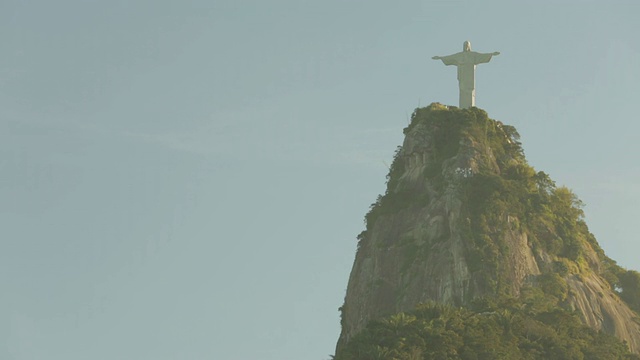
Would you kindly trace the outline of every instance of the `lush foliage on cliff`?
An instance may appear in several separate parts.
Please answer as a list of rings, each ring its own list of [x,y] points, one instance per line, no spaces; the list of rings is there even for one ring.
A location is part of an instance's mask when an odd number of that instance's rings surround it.
[[[626,346],[614,337],[594,331],[581,323],[578,317],[561,309],[547,306],[534,296],[526,302],[503,303],[499,306],[490,306],[487,302],[479,301],[475,304],[475,309],[455,308],[445,305],[426,304],[420,305],[412,313],[400,313],[372,323],[352,340],[335,356],[334,360],[368,360],[372,359],[405,360],[482,360],[507,359],[512,360],[525,359],[529,360],[540,359],[587,360],[640,359],[637,355],[630,354]]]
[[[366,216],[366,230],[359,235],[360,246],[367,244],[368,234],[381,216],[426,207],[432,199],[431,195],[453,190],[461,195],[463,208],[458,226],[462,228],[466,262],[475,284],[486,296],[479,300],[466,299],[467,308],[453,308],[442,305],[421,305],[413,313],[402,313],[374,322],[344,345],[336,356],[337,360],[366,359],[640,359],[637,355],[630,355],[626,346],[611,336],[596,332],[583,325],[567,299],[571,291],[566,281],[594,273],[607,281],[615,293],[633,310],[640,313],[640,273],[622,268],[605,255],[584,221],[583,204],[569,188],[557,186],[546,173],[536,170],[527,163],[515,128],[489,118],[485,112],[475,108],[464,110],[433,104],[429,107],[416,110],[404,134],[419,130],[431,136],[425,142],[425,186],[419,189],[403,187],[402,176],[409,167],[410,154],[401,147],[397,149],[389,172],[386,192],[377,199]],[[524,234],[533,253],[541,267],[541,275],[531,275],[515,299],[510,281],[509,245],[504,234],[509,232]],[[470,168],[455,168],[466,161]],[[425,128],[415,129],[419,124]]]
[[[517,130],[513,127],[489,118],[486,112],[478,108],[465,109],[449,108],[439,104],[434,104],[414,111],[410,125],[403,132],[408,135],[418,124],[426,125],[432,135],[429,151],[430,160],[426,171],[428,185],[433,191],[440,192],[454,186],[464,194],[466,225],[466,256],[471,272],[477,274],[482,282],[481,287],[490,290],[498,296],[509,295],[509,283],[503,280],[511,270],[507,264],[508,248],[503,235],[507,231],[524,232],[535,254],[545,254],[557,259],[553,266],[542,270],[546,275],[557,274],[563,277],[569,274],[578,275],[598,268],[599,273],[633,310],[640,312],[640,274],[620,267],[606,256],[584,221],[583,204],[571,190],[565,187],[558,187],[546,173],[536,170],[527,163]],[[366,228],[358,237],[361,246],[366,240],[368,233],[381,215],[396,213],[401,210],[424,207],[431,200],[426,190],[407,189],[400,186],[400,179],[407,166],[407,154],[398,146],[387,179],[387,191],[374,202],[365,218]],[[469,149],[483,153],[473,169],[462,169],[466,175],[446,174],[447,163]]]

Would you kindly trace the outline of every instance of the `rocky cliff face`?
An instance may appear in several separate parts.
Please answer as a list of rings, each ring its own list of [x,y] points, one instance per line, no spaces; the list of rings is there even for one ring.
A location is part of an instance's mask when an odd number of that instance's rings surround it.
[[[433,104],[426,108],[416,110],[402,146],[398,150],[389,175],[387,193],[378,199],[367,216],[367,228],[359,237],[358,249],[349,281],[342,313],[342,331],[338,344],[338,349],[372,320],[412,309],[418,304],[429,301],[464,306],[479,298],[519,297],[524,288],[541,288],[566,309],[577,311],[585,323],[594,328],[608,332],[626,341],[633,352],[640,353],[640,328],[637,314],[622,300],[604,275],[607,270],[606,257],[582,222],[575,198],[565,189],[558,189],[544,173],[537,173],[526,163],[515,129],[488,118],[484,111],[475,108],[464,110]]]

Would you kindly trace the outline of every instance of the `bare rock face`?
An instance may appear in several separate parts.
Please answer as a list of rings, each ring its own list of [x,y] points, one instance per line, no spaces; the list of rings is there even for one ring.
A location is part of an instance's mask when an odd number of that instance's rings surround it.
[[[610,288],[610,286],[600,277],[596,273],[592,273],[586,276],[570,276],[566,279],[569,286],[569,294],[568,301],[573,309],[577,310],[586,324],[595,329],[610,333],[627,342],[632,352],[640,353],[640,326],[638,322],[638,314],[633,311],[625,304],[620,299]]]
[[[427,108],[416,110],[411,124],[405,131],[406,137],[392,165],[386,194],[378,199],[367,216],[367,228],[359,237],[359,245],[349,281],[342,313],[342,331],[338,344],[338,349],[373,320],[400,312],[412,310],[417,304],[432,301],[460,306],[468,305],[474,298],[503,295],[518,297],[523,286],[537,286],[540,275],[551,272],[560,261],[571,265],[569,270],[561,273],[567,290],[563,305],[579,312],[585,323],[596,329],[606,331],[626,341],[633,352],[640,353],[640,328],[636,320],[638,315],[625,304],[607,281],[600,276],[600,256],[588,242],[579,243],[579,256],[571,260],[548,251],[539,239],[559,237],[550,224],[546,234],[536,233],[534,226],[523,226],[523,212],[511,210],[519,205],[504,201],[492,212],[481,204],[475,208],[469,204],[483,188],[472,185],[481,177],[489,180],[531,175],[518,175],[518,169],[530,169],[518,146],[515,129],[489,119],[483,111],[475,108],[464,110],[433,104]],[[499,190],[489,201],[500,196]]]

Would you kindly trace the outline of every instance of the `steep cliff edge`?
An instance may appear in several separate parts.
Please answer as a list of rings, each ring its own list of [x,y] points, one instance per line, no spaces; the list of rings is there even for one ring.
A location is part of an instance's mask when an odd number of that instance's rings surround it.
[[[366,229],[358,237],[359,243],[342,311],[342,330],[338,344],[338,351],[373,320],[414,309],[419,303],[432,302],[466,307],[480,299],[521,299],[524,290],[538,289],[557,306],[569,312],[576,311],[584,323],[597,330],[602,330],[626,341],[632,352],[640,353],[640,328],[637,311],[640,307],[640,277],[637,272],[623,270],[606,256],[583,221],[579,200],[566,188],[558,188],[546,174],[534,171],[527,163],[514,128],[488,118],[486,112],[476,108],[462,110],[437,104],[414,111],[411,124],[405,129],[405,141],[398,149],[389,173],[386,193],[378,198],[366,217]]]

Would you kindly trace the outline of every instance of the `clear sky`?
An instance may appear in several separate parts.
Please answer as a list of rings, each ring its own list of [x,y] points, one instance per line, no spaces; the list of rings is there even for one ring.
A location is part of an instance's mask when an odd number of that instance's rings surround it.
[[[384,189],[387,167],[413,109],[434,102],[457,105],[456,71],[430,58],[461,51],[464,39],[478,52],[502,52],[477,70],[477,104],[493,118],[518,128],[529,163],[575,191],[586,204],[587,223],[608,255],[627,268],[639,269],[640,168],[638,134],[640,130],[640,1],[489,1],[203,0],[0,0],[0,360],[168,360],[173,359],[276,360],[327,360],[339,335],[339,313],[365,212]]]

